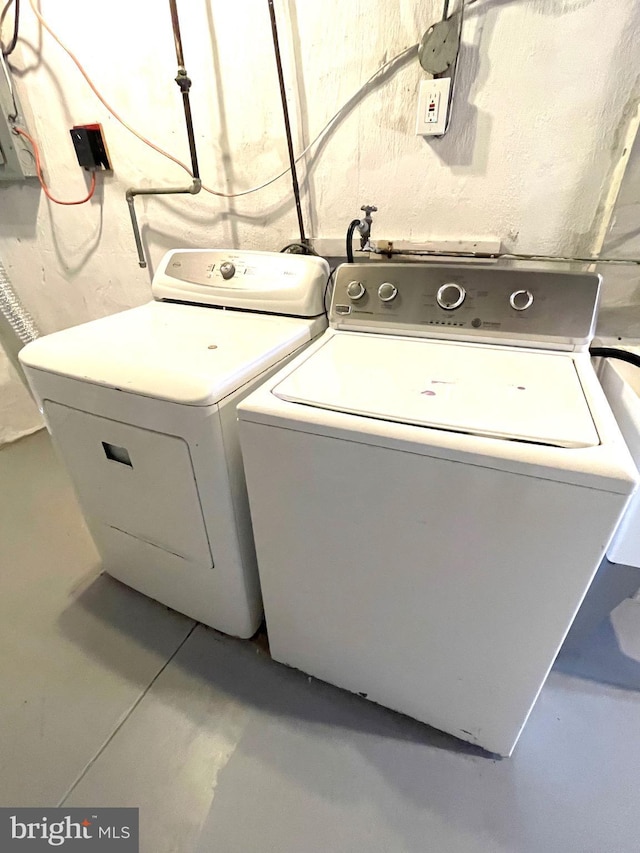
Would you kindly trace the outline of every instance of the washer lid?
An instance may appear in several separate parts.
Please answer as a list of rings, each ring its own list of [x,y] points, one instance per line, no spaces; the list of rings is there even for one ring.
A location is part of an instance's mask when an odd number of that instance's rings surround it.
[[[21,361],[28,367],[132,393],[190,405],[210,405],[220,400],[310,340],[312,320],[284,317],[168,303],[153,302],[142,306],[37,339],[21,351]]]
[[[507,347],[394,338],[345,332],[336,334],[273,390],[283,400],[379,419],[498,438],[570,448],[597,446],[600,442],[573,360],[569,354],[532,351]]]

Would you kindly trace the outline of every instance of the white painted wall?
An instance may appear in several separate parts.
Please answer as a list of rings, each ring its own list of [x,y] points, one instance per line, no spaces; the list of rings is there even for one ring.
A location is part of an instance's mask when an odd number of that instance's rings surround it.
[[[624,129],[638,97],[640,4],[627,0],[478,0],[467,11],[454,117],[445,139],[426,141],[413,135],[416,95],[423,73],[416,62],[406,62],[352,106],[306,165],[305,210],[312,235],[339,238],[364,201],[378,204],[374,235],[381,238],[437,239],[499,237],[506,248],[524,252],[584,253],[590,250],[601,220],[609,176],[618,160]],[[34,184],[1,188],[0,251],[21,297],[46,332],[142,303],[149,298],[149,273],[138,269],[123,192],[128,185],[184,182],[184,173],[128,135],[102,108],[67,57],[36,24],[25,2],[23,40],[13,62],[23,71],[17,86],[32,115],[30,126],[41,144],[52,189],[63,198],[85,193],[86,181],[76,162],[67,130],[75,123],[103,122],[115,169],[114,176],[100,177],[96,199],[81,208],[52,207]],[[202,170],[207,183],[222,189],[244,189],[273,176],[287,164],[266,0],[180,0],[187,67],[193,79],[193,103]],[[415,42],[440,13],[441,3],[427,0],[277,1],[298,144],[302,147],[383,61]],[[187,159],[167,3],[149,0],[110,0],[107,15],[78,14],[78,0],[42,0],[42,12],[83,61],[103,93],[126,118],[161,145]],[[146,243],[154,264],[169,247],[234,244],[250,248],[277,249],[296,236],[296,222],[287,178],[260,193],[228,202],[209,195],[138,202]],[[17,424],[35,423],[33,414],[0,367],[0,441],[14,436]]]
[[[7,357],[5,349],[1,346],[0,351],[0,445],[10,442],[39,429],[42,424],[38,413],[24,385],[20,380],[13,360]],[[13,339],[13,334],[7,325],[6,331],[1,317],[0,320],[0,344],[4,343],[3,338],[6,332],[5,344],[7,348],[17,349]]]
[[[601,308],[598,332],[609,343],[616,343],[611,338],[627,338],[640,343],[640,265],[634,263],[624,266],[603,264],[598,267],[604,278],[606,298]],[[602,256],[620,259],[640,259],[640,134],[631,148],[629,160],[612,215],[602,249]]]

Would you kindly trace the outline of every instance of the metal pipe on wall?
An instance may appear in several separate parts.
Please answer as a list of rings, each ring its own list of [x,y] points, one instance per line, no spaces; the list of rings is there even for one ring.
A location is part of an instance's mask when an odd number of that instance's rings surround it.
[[[172,26],[178,67],[184,67],[184,59],[183,50],[177,4],[177,0],[170,0],[170,11],[172,22]]]
[[[169,0],[171,18],[178,68],[175,80],[181,92],[191,161],[193,180],[192,184],[188,187],[166,188],[168,187],[129,188],[126,192],[126,199],[129,209],[140,268],[146,268],[147,264],[135,208],[135,196],[146,195],[198,194],[201,189],[201,183],[195,138],[189,94],[192,82],[187,73],[184,63],[184,56],[177,5],[177,0]]]
[[[198,180],[200,177],[195,140],[189,94],[192,82],[188,75],[185,67],[181,33],[177,7],[177,0],[169,0],[178,70],[176,80],[182,94],[184,112],[189,144],[193,178]]]
[[[290,166],[293,192],[300,235],[300,241],[303,246],[308,246],[308,242],[305,234],[295,156],[293,145],[283,70],[282,65],[275,11],[273,0],[268,0],[268,4],[271,23],[273,41],[280,91]]]

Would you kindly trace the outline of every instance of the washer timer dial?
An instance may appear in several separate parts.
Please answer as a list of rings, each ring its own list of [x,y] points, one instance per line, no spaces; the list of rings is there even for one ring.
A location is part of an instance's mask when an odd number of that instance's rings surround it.
[[[517,311],[523,311],[529,308],[532,304],[534,300],[533,294],[529,291],[524,289],[515,291],[510,296],[509,301],[512,308]]]
[[[378,289],[378,293],[379,299],[383,302],[389,302],[393,301],[396,297],[398,293],[396,286],[390,282],[383,282]]]
[[[359,281],[354,280],[349,283],[346,290],[349,298],[354,301],[358,300],[364,296],[365,292],[365,288],[363,284]]]
[[[466,289],[461,285],[453,282],[444,284],[437,290],[436,298],[438,305],[445,310],[452,310],[456,309],[462,305],[466,297]]]

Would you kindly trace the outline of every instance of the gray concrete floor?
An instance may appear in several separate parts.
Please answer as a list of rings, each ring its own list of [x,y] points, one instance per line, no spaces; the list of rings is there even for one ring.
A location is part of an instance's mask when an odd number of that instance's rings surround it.
[[[104,575],[67,480],[53,454],[47,436],[42,433],[0,450],[0,805],[136,806],[140,808],[142,853],[377,853],[605,853],[636,853],[640,845],[640,604],[631,598],[640,583],[640,573],[605,565],[566,643],[512,759],[498,760],[418,723],[271,662],[262,645],[228,639],[149,600]]]

